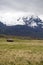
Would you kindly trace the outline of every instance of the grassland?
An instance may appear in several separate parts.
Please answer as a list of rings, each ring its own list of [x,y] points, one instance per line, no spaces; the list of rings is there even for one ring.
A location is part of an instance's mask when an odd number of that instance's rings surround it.
[[[43,40],[26,40],[14,38],[14,42],[8,42],[7,43],[6,38],[0,38],[0,65],[43,65]]]

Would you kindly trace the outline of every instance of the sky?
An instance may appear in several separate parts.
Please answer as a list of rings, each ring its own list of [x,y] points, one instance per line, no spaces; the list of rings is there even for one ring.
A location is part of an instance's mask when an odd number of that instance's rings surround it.
[[[7,24],[10,25],[21,23],[24,23],[22,22],[17,22],[16,19],[23,16],[25,16],[29,15],[27,16],[32,15],[38,15],[42,20],[43,18],[43,0],[0,0],[0,19],[2,22]]]

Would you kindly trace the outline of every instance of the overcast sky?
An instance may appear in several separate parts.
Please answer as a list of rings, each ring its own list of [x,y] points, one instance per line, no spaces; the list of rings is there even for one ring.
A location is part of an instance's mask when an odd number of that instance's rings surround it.
[[[43,19],[43,0],[0,0],[0,17],[6,17],[8,18],[12,16],[14,17],[14,15],[17,16],[17,15],[21,15],[21,16],[25,14],[26,15],[25,13],[30,14],[35,14],[41,16]],[[4,19],[5,19],[6,18],[4,18]]]

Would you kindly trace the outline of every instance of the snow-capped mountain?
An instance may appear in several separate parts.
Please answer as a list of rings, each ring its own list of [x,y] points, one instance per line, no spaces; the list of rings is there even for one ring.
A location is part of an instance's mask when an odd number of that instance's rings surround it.
[[[10,16],[4,17],[0,17],[0,21],[7,25],[7,26],[20,25],[26,25],[34,28],[37,27],[41,26],[42,29],[43,27],[43,22],[38,16],[34,15],[30,16],[32,15],[29,16],[25,15],[26,16],[14,17]]]
[[[42,29],[43,27],[43,21],[37,16],[33,16],[33,15],[30,17],[23,17],[16,20],[18,21],[22,22],[21,21],[25,23],[24,25],[25,25],[35,28],[35,27],[39,27],[39,25]]]
[[[25,17],[21,17],[16,20],[18,22],[23,22],[22,26],[21,24],[9,26],[6,25],[1,22],[0,23],[0,34],[8,35],[12,35],[15,36],[13,35],[18,36],[27,36],[31,38],[33,38],[37,39],[35,38],[39,39],[43,39],[43,21],[37,16],[33,16],[29,17],[27,16]]]

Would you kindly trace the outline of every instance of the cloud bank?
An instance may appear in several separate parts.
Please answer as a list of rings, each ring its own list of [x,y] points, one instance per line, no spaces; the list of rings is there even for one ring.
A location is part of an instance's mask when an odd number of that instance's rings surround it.
[[[37,15],[43,19],[43,0],[0,0],[0,20],[1,20],[5,23],[6,22],[8,24],[12,23],[10,24],[16,24],[18,22],[15,22],[16,18],[23,16],[34,14]],[[20,22],[19,21],[19,23],[20,23]]]

